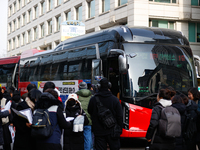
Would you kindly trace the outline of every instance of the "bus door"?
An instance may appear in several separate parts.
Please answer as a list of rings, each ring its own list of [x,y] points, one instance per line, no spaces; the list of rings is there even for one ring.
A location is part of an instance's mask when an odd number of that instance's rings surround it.
[[[108,61],[108,80],[111,82],[112,86],[110,90],[111,90],[112,94],[118,97],[119,99],[119,71],[118,58],[116,57],[112,58],[109,58]]]

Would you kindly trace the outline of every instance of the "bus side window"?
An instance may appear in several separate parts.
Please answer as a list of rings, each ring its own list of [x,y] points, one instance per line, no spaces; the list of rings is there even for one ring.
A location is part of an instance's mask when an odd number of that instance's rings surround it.
[[[49,81],[50,79],[50,78],[51,64],[44,64],[46,65],[42,65],[41,68],[41,74],[40,74],[42,82],[43,81]]]

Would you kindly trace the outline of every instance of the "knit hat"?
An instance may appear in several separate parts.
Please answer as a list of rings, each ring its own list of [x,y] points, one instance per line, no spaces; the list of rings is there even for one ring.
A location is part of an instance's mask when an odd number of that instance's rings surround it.
[[[108,85],[108,79],[106,78],[102,78],[104,79],[101,79],[99,83],[100,83],[102,89],[108,89],[109,88]]]
[[[79,85],[79,89],[87,89],[87,83],[85,82],[81,82]]]

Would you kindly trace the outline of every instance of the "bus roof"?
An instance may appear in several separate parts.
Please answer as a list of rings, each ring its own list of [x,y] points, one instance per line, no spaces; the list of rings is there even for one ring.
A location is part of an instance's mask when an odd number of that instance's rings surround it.
[[[0,65],[9,64],[11,64],[18,63],[20,59],[20,56],[13,56],[15,57],[11,57],[1,58],[0,61]]]
[[[120,26],[116,26],[107,29],[95,32],[68,39],[59,44],[55,49],[55,51],[59,51],[61,50],[68,49],[81,46],[93,44],[110,40],[111,41],[118,42],[118,40],[122,40],[119,42],[130,42],[151,43],[162,43],[169,44],[184,45],[189,46],[189,43],[185,36],[179,31],[169,29],[150,27],[136,27]]]

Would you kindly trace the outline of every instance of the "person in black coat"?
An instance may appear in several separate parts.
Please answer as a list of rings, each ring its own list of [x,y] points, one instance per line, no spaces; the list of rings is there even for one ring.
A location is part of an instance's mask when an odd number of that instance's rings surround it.
[[[98,92],[90,99],[88,107],[88,112],[91,116],[92,122],[92,129],[95,136],[95,148],[96,150],[107,149],[107,144],[109,144],[110,149],[113,150],[119,150],[120,148],[120,138],[112,138],[111,135],[113,128],[105,129],[105,128],[100,121],[98,117],[97,106],[96,98],[94,97],[98,96],[100,101],[103,105],[105,107],[109,109],[112,113],[115,119],[117,124],[122,128],[123,119],[122,118],[122,108],[118,98],[112,94],[109,90],[109,83],[107,79],[108,78],[104,78],[100,80],[100,87]]]
[[[34,150],[36,149],[36,145],[35,138],[34,140],[31,136],[31,130],[30,125],[27,120],[23,118],[16,115],[14,115],[13,122],[14,125],[16,129],[15,138],[13,149],[14,150]],[[33,112],[35,108],[35,104],[41,94],[41,92],[40,91],[36,89],[32,89],[28,94],[28,97],[26,97],[26,100],[18,104],[16,109],[19,111],[30,108]]]
[[[191,115],[192,118],[194,118],[194,121],[197,121],[197,110],[198,106],[195,102],[195,101],[188,99],[187,96],[186,96],[182,94],[180,96],[182,97],[183,101],[186,106],[186,112]],[[191,139],[188,139],[185,141],[187,150],[196,150],[196,135],[195,133]]]
[[[53,89],[47,89],[41,96],[39,99],[36,104],[35,109],[48,109],[49,111],[49,116],[51,124],[53,129],[53,133],[49,138],[45,139],[36,139],[36,149],[34,150],[62,150],[61,145],[60,143],[62,131],[61,129],[65,129],[70,127],[71,125],[71,123],[66,121],[66,120],[63,114],[63,103],[58,100],[58,93]]]
[[[183,102],[182,98],[178,95],[177,95],[173,97],[172,100],[172,106],[176,108],[179,112],[181,116],[181,128],[183,129],[185,124],[186,114],[185,116],[186,107]],[[176,145],[176,150],[186,150],[186,147],[184,139],[182,133],[180,137],[176,137],[176,143],[175,141]]]
[[[164,107],[171,106],[172,104],[171,100],[171,96],[172,94],[170,89],[161,89],[159,92],[158,96],[157,94],[157,101],[154,105],[152,112],[150,123],[146,134],[146,138],[149,143],[151,143],[150,148],[150,150],[174,150],[175,148],[175,138],[171,137],[164,137],[160,135],[158,130],[157,130],[161,113],[162,107]]]
[[[84,150],[84,143],[83,126],[88,124],[89,122],[88,117],[87,119],[86,114],[84,111],[81,107],[81,104],[78,99],[77,94],[74,93],[69,95],[67,100],[65,102],[65,108],[66,118],[70,117],[75,118],[69,122],[71,122],[71,124],[70,128],[65,129],[64,132],[63,146],[63,150]],[[74,120],[81,115],[84,117],[84,122],[85,123],[81,124],[81,130],[75,132],[76,128],[77,129],[74,123]]]

